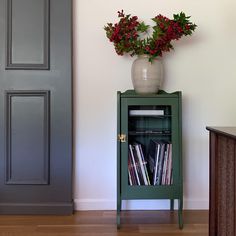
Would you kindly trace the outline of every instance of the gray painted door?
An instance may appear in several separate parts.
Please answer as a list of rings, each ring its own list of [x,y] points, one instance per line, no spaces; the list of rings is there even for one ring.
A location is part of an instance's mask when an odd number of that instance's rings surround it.
[[[71,214],[73,209],[72,198],[72,93],[71,48],[71,0],[0,0],[0,214]]]

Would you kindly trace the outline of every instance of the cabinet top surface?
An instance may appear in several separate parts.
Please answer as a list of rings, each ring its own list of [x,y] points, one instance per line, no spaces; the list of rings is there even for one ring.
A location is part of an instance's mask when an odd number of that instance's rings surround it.
[[[206,127],[207,130],[220,134],[232,137],[232,138],[236,139],[236,127]]]
[[[180,93],[182,92],[178,91],[172,93],[168,93],[163,90],[159,90],[157,94],[138,94],[133,90],[128,90],[122,93],[120,92],[117,93],[120,93],[121,97],[129,97],[138,98],[142,98],[149,97],[147,98],[158,97],[178,97],[182,94]]]

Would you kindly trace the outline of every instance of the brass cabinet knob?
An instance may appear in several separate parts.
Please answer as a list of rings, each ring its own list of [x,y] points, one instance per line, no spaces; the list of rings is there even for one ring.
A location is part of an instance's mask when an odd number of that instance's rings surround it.
[[[126,143],[126,134],[120,134],[119,133],[118,138],[119,141],[124,143],[125,141]]]

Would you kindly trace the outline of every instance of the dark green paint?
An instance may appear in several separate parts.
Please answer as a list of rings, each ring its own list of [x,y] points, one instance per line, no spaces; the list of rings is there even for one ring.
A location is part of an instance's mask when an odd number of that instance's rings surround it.
[[[182,161],[182,140],[181,99],[181,92],[167,93],[165,91],[161,91],[157,94],[141,95],[136,94],[133,90],[129,90],[123,93],[118,92],[118,112],[117,117],[118,123],[117,130],[118,134],[127,134],[127,141],[123,143],[118,141],[117,148],[117,217],[117,226],[120,227],[120,213],[122,200],[135,199],[170,199],[170,209],[174,210],[174,199],[178,199],[179,224],[179,228],[182,229],[183,225],[182,217],[183,199]],[[147,128],[164,128],[169,127],[171,130],[171,135],[168,140],[172,142],[173,178],[173,185],[147,186],[130,186],[128,183],[128,146],[130,137],[129,132],[129,119],[131,119],[128,114],[129,108],[136,106],[158,106],[163,108],[166,110],[166,114],[171,114],[164,117],[155,118],[149,117],[148,119],[142,118],[135,123],[137,129],[143,126]],[[146,135],[141,137],[136,136],[135,139],[143,143],[146,147],[153,136]],[[158,139],[158,136],[154,137]],[[162,119],[161,121],[157,119]]]

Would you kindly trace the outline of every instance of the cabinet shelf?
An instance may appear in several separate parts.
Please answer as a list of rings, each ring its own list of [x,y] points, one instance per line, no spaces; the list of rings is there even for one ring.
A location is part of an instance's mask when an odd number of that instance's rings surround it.
[[[162,136],[168,135],[166,136],[171,135],[171,131],[169,130],[131,130],[130,132],[129,130],[129,135],[135,136],[138,135],[164,135]]]
[[[174,199],[177,199],[179,203],[178,209],[179,213],[179,229],[183,227],[182,215],[183,195],[182,166],[182,154],[181,141],[182,137],[181,126],[181,92],[169,93],[162,91],[158,94],[146,95],[141,95],[137,94],[133,91],[127,91],[123,93],[118,92],[117,121],[117,132],[127,138],[117,142],[117,227],[120,228],[120,214],[122,200],[129,199],[169,199],[173,210]]]
[[[171,115],[130,115],[128,116],[132,119],[145,119],[149,118],[162,119],[171,118]]]

